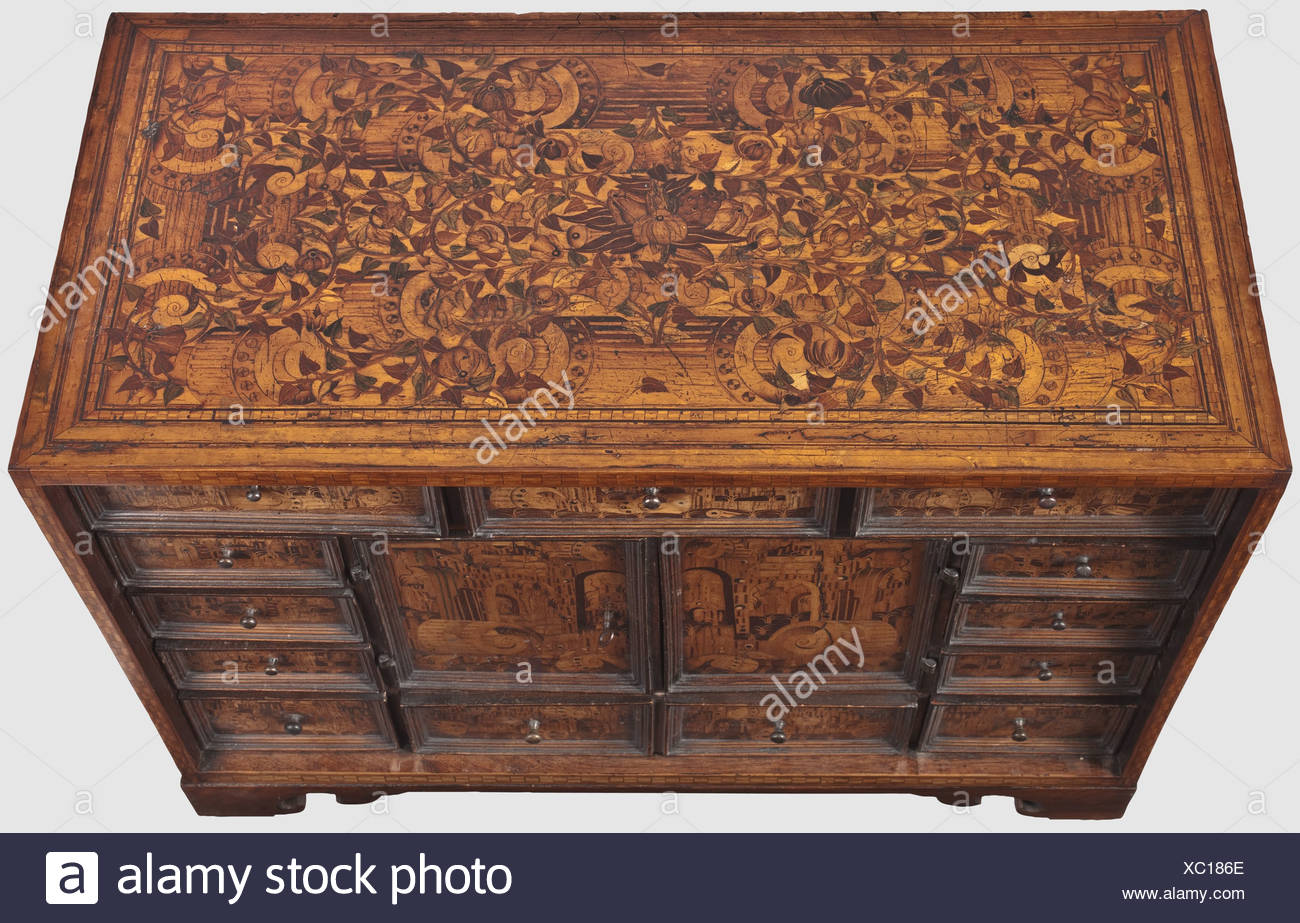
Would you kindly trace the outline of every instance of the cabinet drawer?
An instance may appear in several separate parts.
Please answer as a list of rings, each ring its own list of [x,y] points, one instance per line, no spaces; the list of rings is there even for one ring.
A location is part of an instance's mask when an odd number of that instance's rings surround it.
[[[363,639],[360,617],[354,600],[349,596],[283,596],[167,593],[142,593],[131,598],[134,608],[153,637],[172,639],[219,639],[239,641],[358,641]]]
[[[1024,645],[1057,649],[1079,647],[1129,647],[1158,648],[1164,641],[1181,607],[1177,602],[1034,600],[977,597],[958,599],[954,607],[949,643],[956,647],[968,645]]]
[[[1115,753],[1136,706],[1114,705],[1088,705],[948,704],[932,704],[917,748],[924,751],[1049,753],[1094,756]]]
[[[397,746],[384,703],[379,699],[357,699],[300,697],[272,698],[202,696],[184,699],[184,705],[202,745],[212,749],[285,749],[306,750],[389,749]]]
[[[650,749],[651,706],[647,704],[564,705],[540,703],[536,705],[469,704],[414,706],[403,709],[415,752],[514,752],[532,754],[648,754]]]
[[[334,541],[310,538],[234,535],[179,535],[155,533],[127,534],[119,533],[105,536],[103,540],[125,585],[157,587],[224,584],[280,586],[341,585],[341,560]]]
[[[253,485],[217,486],[114,485],[77,488],[76,493],[88,519],[98,528],[119,529],[199,527],[224,525],[245,528],[305,528],[320,531],[359,531],[367,529],[416,529],[441,533],[443,520],[435,491],[420,487],[290,487]]]
[[[1119,651],[1037,651],[983,653],[967,652],[943,655],[941,663],[938,692],[945,693],[1015,694],[1042,695],[1078,694],[1111,695],[1140,693],[1150,675],[1155,663],[1155,656]]]
[[[159,651],[160,657],[178,688],[184,691],[223,693],[245,690],[273,692],[288,691],[379,692],[373,664],[373,654],[366,650],[317,649],[310,650],[260,646],[256,647],[227,647],[204,649],[165,647]]]
[[[1232,490],[1144,487],[1073,487],[975,488],[881,488],[863,491],[856,513],[858,535],[955,533],[992,534],[1026,528],[1042,534],[1097,533],[1139,535],[1214,534],[1225,517],[1234,494]]]
[[[647,610],[643,552],[637,543],[610,541],[518,541],[391,542],[385,555],[370,555],[383,621],[403,688],[435,692],[455,689],[512,694],[551,691],[648,692]]]
[[[751,534],[827,535],[833,508],[833,490],[821,488],[557,488],[523,487],[519,488],[468,488],[464,490],[465,505],[476,534],[491,536],[514,534],[592,535],[597,534],[659,535],[666,531],[687,532],[694,530],[725,531],[732,528]]]
[[[973,543],[971,559],[965,573],[963,591],[970,594],[1039,595],[1069,595],[1104,598],[1182,598],[1190,592],[1209,555],[1205,550],[1173,543],[1147,542],[1114,542],[1090,540],[1030,540],[1023,542],[982,541]]]
[[[897,752],[905,746],[916,711],[916,704],[800,706],[788,710],[774,722],[769,706],[702,703],[670,704],[667,708],[669,754],[726,753],[760,753],[770,754],[818,752],[881,753]]]

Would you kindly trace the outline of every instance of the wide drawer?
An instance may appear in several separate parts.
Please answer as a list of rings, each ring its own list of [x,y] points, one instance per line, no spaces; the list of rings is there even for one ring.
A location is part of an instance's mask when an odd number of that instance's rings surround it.
[[[360,641],[363,637],[360,616],[352,596],[270,595],[232,595],[189,593],[151,593],[134,594],[131,602],[152,637],[175,639],[219,639],[241,641]]]
[[[771,754],[816,752],[873,753],[897,752],[905,747],[916,712],[916,704],[799,706],[787,709],[777,700],[766,705],[698,703],[669,704],[667,708],[669,754],[728,753],[764,753]]]
[[[1089,647],[1128,647],[1157,648],[1162,645],[1181,607],[1178,602],[1065,600],[1059,599],[1009,599],[990,597],[958,598],[954,606],[949,639],[950,645],[1009,645],[1060,648]]]
[[[881,488],[863,491],[857,507],[856,526],[858,535],[955,533],[990,534],[1026,529],[1042,534],[1095,533],[1142,535],[1214,534],[1225,517],[1234,493],[1230,490],[1205,488],[1121,487],[1041,487],[999,488],[966,487],[960,488]]]
[[[932,704],[917,748],[923,751],[1048,753],[1087,756],[1107,755],[1115,752],[1132,717],[1135,706],[1127,705],[957,704]]]
[[[296,749],[327,750],[395,748],[397,743],[382,699],[349,699],[333,697],[289,697],[201,696],[184,699],[183,703],[203,747],[214,749]]]
[[[1209,555],[1201,548],[1169,542],[1030,539],[1023,542],[973,541],[970,560],[965,572],[962,590],[969,594],[1038,595],[1069,595],[1100,598],[1182,598],[1191,591]]]
[[[225,647],[200,649],[168,646],[161,647],[159,655],[176,685],[180,690],[226,693],[238,690],[275,692],[296,691],[349,692],[379,692],[372,654],[368,649],[293,649],[260,645],[256,647]]]
[[[664,487],[634,488],[467,488],[464,492],[465,505],[476,534],[487,536],[526,534],[590,535],[595,534],[657,535],[667,532],[739,530],[751,534],[826,535],[833,512],[832,490],[821,488],[686,488]]]
[[[1037,695],[1104,695],[1141,693],[1155,664],[1155,656],[1122,651],[1035,651],[986,653],[966,652],[945,654],[941,660],[938,693],[1018,694]]]
[[[221,486],[114,485],[77,488],[76,493],[88,518],[96,528],[123,529],[235,526],[240,528],[311,529],[316,531],[411,530],[441,533],[443,519],[435,490],[409,486],[365,487],[291,487],[255,485]]]
[[[334,541],[303,537],[260,536],[216,534],[115,533],[104,536],[103,541],[125,585],[159,587],[228,584],[242,586],[312,586],[341,585],[342,563]]]
[[[539,703],[535,705],[459,704],[412,706],[402,710],[408,726],[413,749],[417,752],[513,752],[536,754],[644,755],[650,752],[651,707],[648,703],[577,705]]]

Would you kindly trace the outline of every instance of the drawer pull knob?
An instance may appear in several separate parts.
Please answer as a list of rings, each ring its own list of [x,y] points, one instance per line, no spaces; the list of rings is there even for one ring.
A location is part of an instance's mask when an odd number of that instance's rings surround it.
[[[258,502],[263,497],[259,485],[251,485],[246,492],[246,499],[250,502]]]
[[[1053,679],[1054,675],[1048,662],[1045,661],[1037,663],[1038,671],[1037,678],[1041,681],[1047,682]]]
[[[240,625],[246,629],[251,630],[257,627],[258,623],[258,610],[254,608],[248,608],[240,620]]]
[[[524,739],[529,744],[540,744],[543,738],[540,729],[540,719],[534,718],[528,720],[526,733]]]
[[[1082,578],[1088,578],[1093,576],[1093,569],[1090,563],[1090,558],[1086,555],[1080,555],[1077,559],[1077,564],[1075,569],[1076,575]]]
[[[1041,488],[1037,491],[1039,496],[1038,504],[1041,509],[1052,510],[1058,503],[1057,499],[1054,495],[1054,488]]]
[[[960,577],[960,573],[956,568],[950,567],[944,567],[940,572],[940,576],[941,580],[951,585],[955,585],[958,581]]]
[[[217,563],[220,568],[227,569],[233,568],[234,564],[234,550],[229,547],[221,547],[220,554]]]
[[[1028,734],[1026,728],[1026,720],[1023,718],[1016,718],[1013,722],[1013,730],[1011,735],[1011,739],[1017,742],[1023,742],[1028,740]]]
[[[267,659],[267,663],[264,671],[267,676],[277,676],[279,673],[279,666],[281,662],[280,657],[272,656]]]
[[[785,728],[785,723],[784,719],[779,719],[774,724],[774,729],[770,736],[771,741],[775,744],[784,744],[788,738]]]
[[[363,565],[359,563],[352,566],[350,570],[350,575],[353,580],[359,582],[369,581],[371,575],[367,568]]]
[[[290,714],[285,716],[284,731],[291,735],[298,735],[303,731],[304,716],[297,714]]]
[[[615,614],[612,609],[606,609],[603,614],[603,629],[598,639],[598,644],[602,647],[607,646],[614,638],[616,633],[613,626]]]
[[[1064,631],[1067,627],[1065,616],[1063,610],[1052,613],[1051,629],[1058,631]]]
[[[641,506],[645,509],[651,511],[659,509],[662,504],[662,500],[659,495],[661,489],[657,487],[648,487],[644,489],[644,495],[641,502]]]

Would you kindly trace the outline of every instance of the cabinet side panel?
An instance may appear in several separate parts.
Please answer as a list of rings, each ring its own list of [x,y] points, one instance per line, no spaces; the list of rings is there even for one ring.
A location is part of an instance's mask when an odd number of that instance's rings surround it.
[[[153,654],[143,627],[130,610],[103,555],[96,544],[91,554],[78,555],[75,544],[89,533],[66,488],[40,488],[16,474],[20,493],[100,629],[182,773],[188,775],[197,769],[198,744],[158,660]]]

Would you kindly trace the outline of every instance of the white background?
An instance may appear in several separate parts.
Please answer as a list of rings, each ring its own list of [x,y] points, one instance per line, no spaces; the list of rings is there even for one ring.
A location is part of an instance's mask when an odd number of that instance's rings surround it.
[[[376,806],[340,806],[327,795],[309,795],[306,813],[275,818],[197,818],[179,789],[177,770],[88,613],[6,477],[0,487],[3,574],[0,613],[0,831],[942,831],[1300,831],[1300,721],[1297,716],[1300,573],[1300,486],[1285,496],[1260,554],[1252,560],[1162,733],[1125,819],[1105,822],[1047,821],[1016,815],[1009,798],[994,798],[962,815],[930,798],[901,795],[685,795],[633,794],[408,794]],[[0,438],[7,450],[18,416],[35,341],[30,312],[50,278],[106,18],[111,10],[427,12],[456,9],[429,2],[293,3],[134,1],[125,5],[89,0],[6,1],[0,39],[0,157],[0,253]],[[1209,9],[1257,270],[1264,277],[1264,314],[1290,431],[1300,433],[1300,284],[1300,224],[1297,220],[1297,99],[1300,82],[1300,3],[1263,0],[1201,0]],[[635,2],[633,8],[670,12],[755,8],[753,4]],[[1180,7],[1155,1],[1082,4],[1020,2],[1020,9]],[[618,9],[618,3],[531,5],[466,4],[476,10]],[[913,8],[946,12],[1000,9],[996,3],[912,3]],[[86,17],[94,34],[84,38]]]

